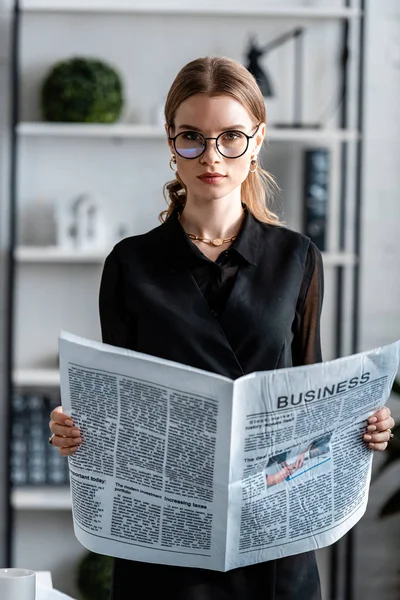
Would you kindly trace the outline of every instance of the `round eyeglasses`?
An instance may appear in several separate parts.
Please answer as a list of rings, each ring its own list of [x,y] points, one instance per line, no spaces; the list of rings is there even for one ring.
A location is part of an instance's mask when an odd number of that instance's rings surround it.
[[[200,157],[206,150],[208,140],[215,140],[216,147],[218,151],[223,157],[234,159],[244,155],[248,148],[250,139],[252,139],[258,131],[260,124],[258,124],[256,129],[252,135],[248,135],[241,131],[237,130],[232,130],[224,131],[216,137],[206,137],[201,133],[194,131],[184,131],[173,137],[169,136],[169,140],[173,142],[176,153],[181,157],[187,159],[195,159]]]

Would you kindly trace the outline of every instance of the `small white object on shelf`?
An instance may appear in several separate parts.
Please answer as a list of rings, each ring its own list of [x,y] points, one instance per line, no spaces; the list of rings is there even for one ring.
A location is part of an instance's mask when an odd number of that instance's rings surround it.
[[[60,207],[57,215],[58,225],[58,244],[61,248],[81,250],[101,250],[106,248],[107,242],[107,232],[103,208],[102,204],[95,197],[87,193],[80,195],[70,203]]]

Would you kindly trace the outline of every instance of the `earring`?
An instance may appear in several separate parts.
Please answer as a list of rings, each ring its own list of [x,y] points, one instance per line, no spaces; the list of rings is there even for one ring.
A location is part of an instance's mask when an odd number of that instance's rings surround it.
[[[253,158],[250,163],[250,167],[249,171],[252,173],[253,173],[257,170],[258,166],[258,162],[256,158]],[[252,167],[254,168],[251,168]]]
[[[173,165],[177,166],[176,165],[176,157],[173,153],[172,155],[169,163],[170,169],[174,172],[178,171],[177,170]]]

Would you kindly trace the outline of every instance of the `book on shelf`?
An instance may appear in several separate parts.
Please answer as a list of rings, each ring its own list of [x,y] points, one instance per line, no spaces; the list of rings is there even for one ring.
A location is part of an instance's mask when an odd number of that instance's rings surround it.
[[[326,251],[326,234],[329,192],[330,166],[330,154],[328,149],[324,148],[306,149],[304,155],[304,211],[303,215],[304,225],[304,232],[316,245],[322,251]]]
[[[36,393],[21,393],[15,392],[12,399],[12,425],[11,448],[11,462],[10,467],[12,485],[16,487],[27,486],[64,485],[69,483],[68,466],[68,461],[59,454],[58,450],[47,442],[50,434],[49,425],[50,413],[56,406],[60,405],[60,397],[55,395]]]

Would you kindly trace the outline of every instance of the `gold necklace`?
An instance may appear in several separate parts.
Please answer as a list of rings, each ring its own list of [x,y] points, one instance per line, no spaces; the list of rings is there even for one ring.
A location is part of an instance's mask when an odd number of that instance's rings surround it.
[[[192,240],[195,240],[217,247],[227,243],[233,242],[237,237],[237,235],[225,239],[217,238],[214,239],[202,238],[194,234],[188,233],[186,231],[186,235]]]
[[[218,238],[213,239],[203,238],[194,234],[188,233],[184,230],[189,239],[196,241],[199,241],[215,247],[218,247],[224,244],[232,242],[237,238],[237,235],[227,238],[224,239]],[[180,213],[179,212],[178,217],[179,222],[182,214]]]

